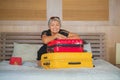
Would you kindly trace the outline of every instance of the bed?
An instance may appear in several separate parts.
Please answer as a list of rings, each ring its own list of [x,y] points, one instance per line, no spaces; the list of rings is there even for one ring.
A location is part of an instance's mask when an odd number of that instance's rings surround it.
[[[36,54],[35,54],[42,44],[42,42],[40,36],[41,34],[38,32],[3,32],[1,33],[0,34],[0,80],[9,80],[7,79],[16,80],[27,80],[25,79],[32,80],[120,80],[120,69],[111,64],[105,60],[105,38],[105,34],[103,33],[79,33],[80,37],[90,44],[91,49],[90,50],[87,44],[85,48],[86,49],[92,52],[93,56],[93,64],[96,66],[93,68],[76,68],[58,69],[49,69],[47,70],[41,67],[38,67],[36,63],[36,57],[35,59]],[[17,65],[10,65],[9,62],[10,58],[14,55],[15,56],[21,56],[23,59],[23,63],[21,66]],[[28,51],[23,51],[26,50]]]

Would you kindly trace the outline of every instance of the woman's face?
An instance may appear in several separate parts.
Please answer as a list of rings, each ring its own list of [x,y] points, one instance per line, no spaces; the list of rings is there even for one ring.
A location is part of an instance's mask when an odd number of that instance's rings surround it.
[[[52,33],[54,33],[54,34],[59,32],[60,28],[60,23],[57,21],[53,21],[49,24],[51,25],[49,26]]]

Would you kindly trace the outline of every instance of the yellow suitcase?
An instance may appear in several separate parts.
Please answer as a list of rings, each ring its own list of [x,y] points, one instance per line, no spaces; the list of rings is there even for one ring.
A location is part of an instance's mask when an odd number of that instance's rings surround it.
[[[79,67],[83,68],[85,67],[88,68],[92,68],[93,67],[92,60],[92,53],[86,52],[58,52],[60,53],[56,52],[58,53],[47,53],[42,55],[41,60],[42,67],[44,67],[46,69],[50,69],[65,68],[81,68]]]

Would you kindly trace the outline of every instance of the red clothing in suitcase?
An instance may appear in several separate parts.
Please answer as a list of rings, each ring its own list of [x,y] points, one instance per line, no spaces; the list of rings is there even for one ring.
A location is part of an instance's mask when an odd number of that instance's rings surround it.
[[[50,52],[83,52],[84,51],[83,48],[83,40],[79,39],[57,39],[59,40],[54,40],[50,42],[49,42],[47,46],[48,46],[47,51]]]

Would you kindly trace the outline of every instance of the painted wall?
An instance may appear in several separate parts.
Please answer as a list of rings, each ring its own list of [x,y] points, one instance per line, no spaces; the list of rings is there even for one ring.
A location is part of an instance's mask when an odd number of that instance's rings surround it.
[[[115,47],[116,43],[120,42],[120,36],[119,38],[120,32],[120,0],[110,0],[110,10],[109,21],[92,21],[94,22],[88,21],[62,21],[63,25],[62,23],[62,28],[66,29],[72,32],[78,33],[83,32],[101,32],[106,33],[106,51],[107,55],[106,53],[107,60],[114,64],[115,64]],[[47,25],[47,21],[0,21],[0,32],[40,32],[48,28]],[[61,14],[62,12],[61,7],[60,7],[62,5],[61,0],[57,0],[57,1],[55,0],[55,2],[59,4],[60,6],[56,7],[61,11],[57,11],[54,13],[53,11],[56,9],[55,7],[55,5],[52,5],[52,7],[47,7],[47,18],[48,18],[54,14],[52,14],[52,12],[55,14],[54,15],[59,16],[62,18],[62,14]],[[53,2],[53,3],[48,0],[47,1],[47,5],[54,4],[54,0],[52,0]],[[54,8],[55,8],[55,9],[52,9]]]

